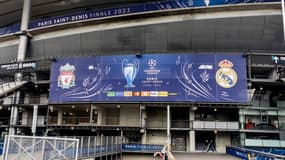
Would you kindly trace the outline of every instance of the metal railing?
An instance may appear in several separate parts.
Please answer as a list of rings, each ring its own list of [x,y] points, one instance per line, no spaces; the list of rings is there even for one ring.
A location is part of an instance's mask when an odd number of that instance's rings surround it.
[[[247,130],[285,130],[285,124],[283,123],[274,124],[270,123],[260,123],[252,124],[244,123],[245,128],[244,126],[244,128]]]
[[[171,128],[189,128],[190,126],[190,121],[188,120],[172,120],[171,123]]]
[[[64,124],[69,125],[90,125],[90,118],[89,116],[87,117],[62,117],[62,124],[59,125],[66,125]],[[48,120],[48,124],[53,125],[58,124],[58,117],[49,117]]]
[[[245,139],[245,146],[261,147],[280,147],[284,148],[285,146],[285,141],[283,140],[266,139],[265,139]]]
[[[79,139],[79,157],[83,158],[94,157],[111,156],[115,155],[118,159],[118,154],[121,153],[122,149],[121,150],[122,142],[122,138],[117,136],[83,136],[81,137],[72,137],[78,139]]]
[[[193,129],[219,129],[234,130],[238,130],[239,128],[239,122],[229,122],[227,121],[223,122],[211,121],[193,121]]]

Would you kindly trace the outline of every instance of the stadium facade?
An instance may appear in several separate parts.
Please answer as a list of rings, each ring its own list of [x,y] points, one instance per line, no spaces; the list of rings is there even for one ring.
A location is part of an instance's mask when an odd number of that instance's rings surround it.
[[[0,130],[2,139],[7,134],[49,136],[63,136],[122,135],[127,143],[164,144],[170,141],[174,151],[198,151],[205,150],[207,141],[215,141],[218,152],[224,152],[226,145],[234,145],[261,147],[285,147],[284,123],[285,118],[284,67],[285,61],[281,2],[277,0],[254,0],[250,1],[238,0],[193,0],[141,1],[137,0],[121,1],[105,1],[57,0],[53,1],[27,0],[0,1],[0,50],[1,60],[0,71],[1,85]]]

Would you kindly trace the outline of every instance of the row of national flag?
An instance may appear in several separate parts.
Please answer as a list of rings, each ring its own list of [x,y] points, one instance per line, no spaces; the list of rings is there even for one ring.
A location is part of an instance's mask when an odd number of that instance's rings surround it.
[[[178,95],[175,93],[170,93],[167,91],[110,91],[108,92],[107,93],[107,97],[134,97],[132,96],[136,97],[140,97],[138,96],[143,97],[168,97],[170,95]]]

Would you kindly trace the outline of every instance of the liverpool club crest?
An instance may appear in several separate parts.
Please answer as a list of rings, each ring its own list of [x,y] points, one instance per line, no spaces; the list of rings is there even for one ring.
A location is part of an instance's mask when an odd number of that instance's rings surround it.
[[[226,59],[220,62],[219,61],[219,65],[220,69],[216,72],[216,81],[221,87],[225,88],[229,88],[233,87],[237,83],[238,77],[236,71],[232,69],[233,65],[232,61],[226,60]]]
[[[74,76],[75,66],[73,65],[68,64],[70,63],[66,63],[65,65],[60,67],[59,72],[60,70],[60,75],[58,77],[58,87],[59,87],[63,89],[69,89],[71,87],[75,86],[75,74]]]

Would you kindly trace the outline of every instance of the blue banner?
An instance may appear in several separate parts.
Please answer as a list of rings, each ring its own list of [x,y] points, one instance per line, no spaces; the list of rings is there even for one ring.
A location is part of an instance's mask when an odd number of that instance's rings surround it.
[[[20,31],[20,24],[17,24],[13,25],[5,27],[0,28],[0,36],[3,35],[11,34],[16,32]]]
[[[243,159],[245,160],[249,160],[253,159],[258,160],[271,160],[280,159],[284,159],[284,157],[280,155],[275,154],[271,154],[263,152],[262,152],[255,150],[245,148],[233,147],[226,147],[226,153]]]
[[[129,144],[122,144],[122,151],[125,152],[152,152],[161,151],[163,147],[163,145],[159,145],[147,144],[137,144],[131,143]]]
[[[52,65],[50,92],[49,103],[76,102],[139,102],[143,101],[158,102],[237,102],[244,103],[248,102],[247,95],[247,83],[245,58],[240,54],[146,54],[140,57],[134,55],[116,56],[102,56],[78,58],[57,59]]]
[[[132,14],[144,12],[156,11],[163,10],[167,10],[183,8],[189,8],[198,7],[213,6],[231,4],[249,3],[272,2],[280,2],[280,0],[166,0],[164,1],[160,1],[143,3],[131,5],[115,7],[89,11],[70,14],[54,17],[43,19],[38,20],[34,21],[29,24],[29,29],[33,29],[50,26],[55,25],[68,23],[72,22],[88,20],[96,19],[105,17],[120,16],[118,15]],[[17,24],[12,26],[0,28],[0,35],[4,35],[14,33],[20,30],[20,26],[21,25]]]

